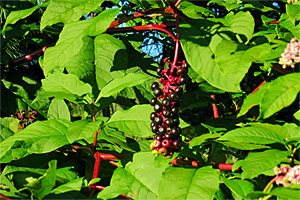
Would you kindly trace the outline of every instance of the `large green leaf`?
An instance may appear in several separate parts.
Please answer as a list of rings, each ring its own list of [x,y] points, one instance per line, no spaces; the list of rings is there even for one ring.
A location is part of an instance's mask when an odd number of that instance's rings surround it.
[[[206,16],[215,16],[215,13],[212,11],[200,6],[196,6],[196,5],[192,3],[187,1],[184,1],[180,3],[180,10],[187,16],[193,19],[203,19],[205,15]]]
[[[21,131],[18,132],[12,136],[1,142],[1,150],[0,154],[1,162],[5,163],[12,161],[10,160],[19,159],[29,154],[34,153],[45,153],[50,152],[64,145],[69,144],[69,142],[66,137],[67,129],[70,123],[69,121],[58,119],[53,119],[51,120],[43,121],[39,121],[32,124],[27,127]]]
[[[45,76],[54,71],[60,71],[62,72],[66,63],[81,51],[81,49],[84,44],[83,38],[87,36],[94,37],[104,32],[110,25],[120,10],[121,9],[109,9],[104,11],[97,16],[93,18],[86,20],[79,21],[77,22],[69,23],[65,26],[60,34],[59,40],[54,47],[50,47],[46,49],[44,56],[43,67],[44,65],[44,70]]]
[[[39,199],[41,199],[50,193],[50,192],[55,185],[56,172],[57,162],[56,160],[53,160],[49,162],[49,168],[44,175],[38,178],[38,179],[31,177],[27,178],[28,184],[26,184],[26,186],[32,193],[35,196]]]
[[[294,21],[300,20],[300,11],[299,13],[300,7],[300,2],[298,1],[296,1],[292,4],[286,4],[286,12],[289,17],[292,21],[294,23],[296,22]]]
[[[19,121],[18,119],[11,117],[3,117],[5,118],[0,118],[0,131],[1,129],[0,138],[0,142],[1,142],[5,139],[12,135],[18,131],[19,127],[18,128]]]
[[[49,107],[48,114],[48,118],[51,119],[64,119],[70,121],[71,118],[70,115],[69,109],[67,105],[63,99],[58,99],[54,98],[51,102],[51,103]]]
[[[292,21],[292,19],[286,14],[284,13],[280,16],[282,17],[278,20],[280,21],[279,25],[287,29],[299,40],[300,40],[300,24],[295,25],[297,24],[296,23]]]
[[[52,0],[47,8],[44,13],[41,19],[41,24],[40,29],[43,30],[46,26],[50,26],[54,24],[59,23],[61,22],[65,24],[67,23],[76,21],[80,19],[84,14],[88,14],[93,11],[94,11],[102,4],[104,0],[79,1],[67,0],[60,1],[56,0]]]
[[[208,140],[214,140],[222,136],[222,134],[218,133],[213,134],[209,133],[205,134],[204,134],[200,136],[192,138],[191,143],[190,141],[189,147],[191,148],[195,146],[199,146],[201,145]]]
[[[271,150],[266,150],[262,152],[251,152],[246,158],[242,164],[242,168],[243,170],[242,175],[242,179],[251,179],[258,176],[258,175],[263,174],[268,171],[271,170],[281,162],[287,157],[292,154],[292,151],[283,151],[276,149],[269,149]]]
[[[253,61],[257,59],[259,52],[256,50],[261,46],[256,46],[249,49],[246,45],[236,43],[231,40],[227,40],[223,39],[217,46],[216,48],[215,55],[215,59],[222,74],[226,77],[232,74],[240,75],[241,79],[242,79],[248,71]]]
[[[90,85],[94,88],[92,89],[97,91],[97,85],[96,81],[94,61],[95,61],[94,48],[94,39],[89,37],[86,37],[82,38],[83,43],[84,42],[80,50],[77,54],[74,54],[72,58],[68,59],[68,60],[64,65],[69,74],[74,74],[77,76],[83,81],[90,84]]]
[[[95,133],[100,130],[101,126],[106,120],[105,117],[102,121],[102,119],[98,119],[97,121],[92,122],[89,120],[78,120],[72,123],[68,128],[67,137],[70,143],[72,143],[78,140],[84,139],[87,141],[92,141],[92,137],[93,138]]]
[[[265,92],[262,98],[260,108],[260,115],[259,117],[264,119],[269,117],[283,108],[288,106],[293,103],[297,96],[300,90],[300,73],[291,73],[293,74],[288,74],[280,77],[270,83],[268,88]]]
[[[245,35],[246,36],[248,41],[251,39],[254,31],[254,24],[255,26],[254,20],[252,16],[249,11],[245,12],[239,12],[235,14],[232,12],[231,12],[225,16],[224,21],[226,21],[226,23],[222,22],[226,25],[230,27],[232,32],[239,34]]]
[[[166,167],[162,167],[152,168],[153,164],[154,158],[150,152],[140,152],[133,155],[133,160],[127,163],[124,168],[122,167],[117,168],[114,173],[111,180],[111,186],[123,188],[123,193],[128,196],[132,198],[139,199],[157,199],[159,187],[159,184],[158,184],[162,174]],[[110,198],[117,195],[112,193]],[[101,192],[99,193],[100,197],[101,197]],[[107,195],[106,198],[109,198]]]
[[[283,108],[288,106],[293,103],[297,96],[300,90],[299,77],[300,79],[300,73],[292,73],[279,77],[270,83],[265,84],[257,91],[253,94],[248,95],[244,102],[238,115],[238,117],[243,115],[247,113],[249,109],[256,105],[260,105],[260,113],[259,117],[264,119],[269,117]]]
[[[50,193],[59,194],[71,191],[80,191],[82,187],[83,179],[83,177],[77,179],[75,179],[69,182],[64,184],[57,187],[51,191],[50,192]]]
[[[6,20],[2,30],[2,34],[5,35],[5,30],[6,26],[10,24],[14,24],[21,19],[23,19],[27,17],[33,13],[36,10],[42,7],[47,7],[49,3],[50,2],[48,2],[38,5],[35,6],[31,8],[21,10],[13,11],[9,14]]]
[[[298,189],[294,189],[282,187],[278,187],[274,189],[270,192],[270,194],[275,196],[280,197],[283,199],[288,200],[292,200],[299,199],[300,195],[300,190]]]
[[[264,149],[268,149],[272,147],[264,145],[257,144],[237,142],[227,141],[217,141],[220,143],[226,146],[228,146],[236,149],[245,150],[249,150]]]
[[[168,167],[164,172],[160,181],[159,186],[159,199],[163,200],[166,199],[204,199],[208,200],[209,199],[213,199],[214,195],[219,189],[219,175],[218,171],[209,167],[204,167],[197,169],[190,168],[186,168]]]
[[[234,92],[240,92],[239,84],[243,77],[239,76],[241,75],[232,74],[227,77],[223,76],[214,58],[214,54],[217,46],[222,39],[223,38],[230,40],[230,36],[229,38],[226,32],[222,32],[222,26],[218,23],[212,21],[206,20],[191,20],[187,23],[182,23],[180,27],[181,45],[187,60],[193,70],[200,76],[213,86],[227,91]],[[212,34],[218,31],[218,34]]]
[[[92,87],[88,84],[81,81],[79,79],[76,75],[72,74],[54,73],[55,74],[50,74],[47,78],[42,80],[42,84],[44,89],[46,92],[61,93],[69,95],[74,95],[83,96],[81,95],[92,93]]]
[[[254,185],[250,182],[246,180],[236,179],[230,179],[224,178],[221,180],[223,180],[225,184],[231,191],[234,195],[236,197],[238,197],[238,199],[245,199],[247,198],[247,194],[254,191]]]
[[[150,125],[151,121],[149,117],[150,113],[153,111],[153,107],[149,105],[137,105],[135,106],[134,106],[128,110],[124,110],[118,111],[112,115],[111,119],[109,120],[107,124],[108,126],[116,128],[121,131],[132,135],[138,137],[146,137],[152,135],[152,130],[151,132]]]
[[[110,35],[106,34],[103,34],[96,37],[94,41],[95,57],[95,74],[98,87],[101,89],[110,81],[113,79],[124,75],[124,72],[127,66],[128,60],[128,56],[126,51],[126,47],[122,41]]]
[[[125,76],[116,78],[103,87],[97,99],[99,99],[103,97],[109,97],[117,93],[126,88],[141,84],[149,78],[149,76],[145,74],[135,74],[131,73],[126,75]],[[97,100],[96,101],[97,103]]]
[[[280,143],[284,145],[285,145],[284,140],[284,138],[281,138],[276,132],[270,131],[272,130],[256,127],[242,127],[244,128],[240,128],[232,130],[228,132],[223,136],[216,140],[221,141],[228,141],[242,143],[265,144]]]

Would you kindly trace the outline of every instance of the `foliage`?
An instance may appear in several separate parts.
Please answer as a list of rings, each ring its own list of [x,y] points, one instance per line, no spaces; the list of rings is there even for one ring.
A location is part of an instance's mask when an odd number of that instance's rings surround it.
[[[1,116],[0,120],[1,134],[1,176],[0,194],[15,199],[21,198],[56,199],[94,198],[109,199],[129,197],[135,199],[265,199],[273,197],[279,199],[297,199],[300,195],[299,185],[293,184],[286,186],[276,185],[274,168],[282,166],[293,167],[300,164],[300,154],[299,101],[300,81],[299,62],[292,68],[283,69],[278,63],[281,56],[291,39],[300,41],[300,28],[299,1],[294,2],[244,1],[212,0],[208,2],[186,1],[138,1],[94,0],[88,1],[53,0],[49,1],[23,1],[19,4],[12,1],[1,1]],[[163,156],[153,157],[149,147],[153,140],[149,117],[153,109],[148,102],[153,96],[150,84],[158,80],[156,69],[176,60],[181,61],[186,60],[188,64],[188,79],[181,102],[180,119],[182,143],[180,151],[167,160]],[[155,33],[153,41],[162,43],[164,61],[156,61],[139,49],[151,31]],[[93,174],[96,152],[127,156],[113,165],[102,159],[98,180]],[[53,43],[37,61],[33,60],[16,65],[13,59]],[[99,192],[88,188],[96,184],[103,186]],[[232,166],[230,171],[222,168],[221,163]],[[177,164],[173,159],[182,161],[182,165]],[[22,116],[28,111],[29,117]],[[121,23],[122,27],[116,28]]]

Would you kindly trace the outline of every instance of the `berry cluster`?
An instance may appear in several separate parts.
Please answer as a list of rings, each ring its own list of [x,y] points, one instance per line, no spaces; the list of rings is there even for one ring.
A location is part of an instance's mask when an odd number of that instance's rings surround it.
[[[283,184],[281,185],[286,186],[288,186],[292,184],[296,184],[300,185],[300,165],[296,165],[298,166],[288,168],[290,167],[287,166],[275,167],[274,170],[276,177],[275,181],[277,185]]]
[[[187,77],[186,78],[187,69],[187,65],[185,61],[177,63],[181,65],[174,65],[170,63],[170,69],[165,69],[161,67],[157,69],[157,74],[162,77],[158,80],[162,84],[162,88],[158,82],[154,82],[151,87],[156,98],[151,98],[150,103],[154,108],[155,112],[151,112],[150,119],[152,120],[151,127],[153,133],[155,133],[154,137],[154,141],[151,145],[152,153],[155,157],[159,154],[165,156],[165,157],[172,156],[174,152],[180,150],[180,145],[181,137],[180,139],[181,129],[177,126],[179,126],[179,112],[180,98],[183,93],[183,89],[181,86],[186,83]]]
[[[281,54],[281,58],[279,60],[279,64],[281,64],[283,68],[286,68],[287,66],[291,66],[291,68],[293,68],[295,67],[295,63],[299,63],[300,61],[300,42],[295,38],[293,38],[287,46],[284,52],[284,53]]]

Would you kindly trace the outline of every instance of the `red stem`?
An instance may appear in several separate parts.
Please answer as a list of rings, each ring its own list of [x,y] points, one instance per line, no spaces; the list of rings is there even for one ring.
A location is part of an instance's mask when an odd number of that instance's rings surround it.
[[[93,179],[98,177],[100,167],[101,161],[101,156],[99,152],[97,152],[94,154],[95,160],[95,162],[93,175],[92,177]]]
[[[179,5],[182,1],[183,0],[178,0],[175,5],[175,7],[178,7]]]
[[[219,118],[219,116],[218,109],[216,104],[212,104],[213,112],[214,114],[214,118]],[[215,95],[211,95],[211,96],[215,101]]]
[[[9,200],[13,200],[11,199],[10,198],[5,196],[5,195],[0,194],[0,199]]]
[[[267,82],[265,79],[261,84],[250,93],[251,94],[255,93],[259,88]]]

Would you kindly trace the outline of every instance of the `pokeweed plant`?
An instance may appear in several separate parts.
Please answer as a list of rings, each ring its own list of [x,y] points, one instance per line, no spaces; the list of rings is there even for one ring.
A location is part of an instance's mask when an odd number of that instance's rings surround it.
[[[2,199],[62,199],[89,198],[112,199],[116,198],[149,199],[298,199],[300,195],[299,176],[300,121],[299,98],[299,52],[300,28],[299,1],[281,1],[274,4],[268,1],[241,1],[213,0],[208,2],[186,1],[133,1],[107,1],[101,0],[89,1],[53,0],[49,1],[24,1],[16,5],[14,1],[1,1],[1,110],[1,176],[0,194]],[[163,44],[162,62],[154,60],[140,49],[150,37],[154,42]],[[118,162],[97,159],[100,151],[101,155],[122,155],[122,159]],[[96,157],[96,166],[101,168],[96,179],[93,174]],[[99,183],[98,191],[88,188]],[[30,53],[33,48],[43,50]],[[37,63],[34,56],[41,56]],[[154,33],[159,37],[153,37],[148,33]]]

